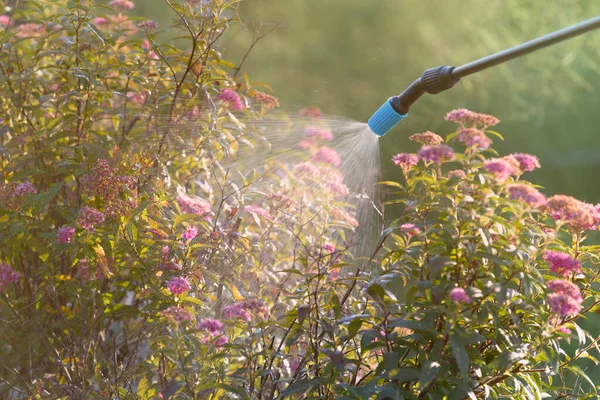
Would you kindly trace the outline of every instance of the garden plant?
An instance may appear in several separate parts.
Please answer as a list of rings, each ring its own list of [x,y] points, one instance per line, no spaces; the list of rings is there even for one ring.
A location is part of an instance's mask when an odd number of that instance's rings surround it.
[[[261,164],[240,156],[268,147],[270,125],[260,126],[264,118],[279,118],[283,127],[295,122],[275,112],[279,104],[266,84],[252,81],[239,67],[224,59],[218,41],[232,24],[239,24],[236,1],[210,0],[166,1],[174,17],[168,30],[178,37],[162,43],[162,29],[154,21],[133,17],[134,3],[128,0],[96,1],[21,1],[6,3],[0,21],[0,363],[0,398],[15,399],[234,399],[313,398],[368,399],[596,398],[596,386],[580,362],[586,359],[597,365],[598,338],[579,324],[600,308],[596,280],[600,271],[599,247],[588,238],[600,222],[600,208],[565,195],[546,195],[521,176],[541,166],[536,156],[521,153],[499,156],[490,146],[500,138],[495,117],[461,109],[449,112],[445,118],[456,127],[445,139],[430,131],[410,137],[422,145],[417,154],[401,153],[388,162],[398,165],[396,181],[380,182],[393,190],[387,202],[401,207],[369,254],[359,254],[358,222],[340,166],[342,156],[328,145],[334,134],[317,108],[304,109],[298,147],[283,158],[266,158]]]

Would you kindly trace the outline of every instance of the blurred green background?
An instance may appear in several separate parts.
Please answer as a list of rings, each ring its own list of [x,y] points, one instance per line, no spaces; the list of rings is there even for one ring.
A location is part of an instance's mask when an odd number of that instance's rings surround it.
[[[240,3],[240,15],[247,29],[234,28],[220,43],[228,60],[239,64],[252,40],[254,28],[260,23],[275,24],[281,26],[260,41],[245,61],[244,68],[252,79],[268,83],[284,105],[299,106],[317,105],[327,114],[340,115],[364,121],[390,96],[400,92],[427,68],[440,65],[459,65],[566,26],[600,14],[600,1],[580,0],[298,0],[248,0]],[[425,95],[411,110],[409,118],[384,138],[381,146],[384,174],[389,175],[393,167],[389,159],[395,152],[416,150],[416,146],[405,139],[412,133],[430,130],[443,135],[451,132],[453,126],[442,119],[450,109],[463,107],[497,116],[503,121],[497,128],[507,140],[494,146],[503,154],[520,151],[538,155],[544,168],[526,177],[544,186],[548,194],[565,193],[593,203],[600,202],[600,185],[595,185],[597,168],[600,164],[600,98],[595,91],[600,81],[600,32],[593,32],[466,78],[450,91],[435,96]],[[164,27],[169,25],[171,16],[162,0],[148,0],[137,4],[137,12],[152,17]]]

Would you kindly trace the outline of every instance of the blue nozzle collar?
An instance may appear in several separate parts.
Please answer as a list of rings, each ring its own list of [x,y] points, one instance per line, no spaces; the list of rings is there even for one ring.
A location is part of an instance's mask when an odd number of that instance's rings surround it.
[[[399,114],[393,107],[391,103],[391,97],[374,113],[368,121],[368,126],[376,135],[381,136],[385,135],[388,132],[409,114]]]

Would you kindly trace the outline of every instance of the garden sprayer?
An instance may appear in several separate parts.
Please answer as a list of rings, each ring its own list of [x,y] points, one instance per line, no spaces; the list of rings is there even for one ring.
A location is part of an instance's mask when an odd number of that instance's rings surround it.
[[[407,116],[410,106],[425,93],[436,94],[451,88],[462,78],[488,68],[522,56],[537,50],[596,29],[600,27],[600,15],[572,26],[551,33],[505,50],[463,65],[458,67],[442,66],[426,69],[423,74],[399,95],[389,98],[371,117],[368,121],[369,128],[378,136],[383,136]]]

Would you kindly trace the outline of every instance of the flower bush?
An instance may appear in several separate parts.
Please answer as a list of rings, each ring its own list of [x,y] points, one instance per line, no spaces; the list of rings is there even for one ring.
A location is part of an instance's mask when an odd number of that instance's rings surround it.
[[[175,16],[171,27],[188,40],[183,48],[159,42],[161,26],[129,15],[136,5],[129,0],[48,2],[20,1],[17,8],[0,17],[1,120],[0,255],[0,393],[3,398],[103,399],[306,398],[520,398],[584,396],[595,391],[594,383],[577,364],[581,358],[593,360],[598,339],[578,326],[579,319],[596,310],[597,247],[583,242],[600,220],[599,208],[563,195],[547,197],[520,176],[540,166],[536,157],[519,153],[500,158],[491,148],[495,117],[457,109],[446,116],[460,127],[445,140],[431,131],[411,136],[424,147],[417,153],[394,156],[401,182],[382,182],[396,190],[393,202],[406,205],[398,219],[384,232],[365,269],[357,260],[356,218],[339,168],[342,158],[329,143],[334,135],[317,109],[304,109],[296,151],[255,164],[243,154],[258,154],[269,139],[260,122],[278,106],[277,99],[222,57],[217,41],[236,19],[235,3],[221,0],[172,2],[165,0]],[[577,349],[564,346],[574,336],[576,331]],[[451,146],[456,141],[466,148],[460,153]],[[578,385],[565,384],[572,374]]]

